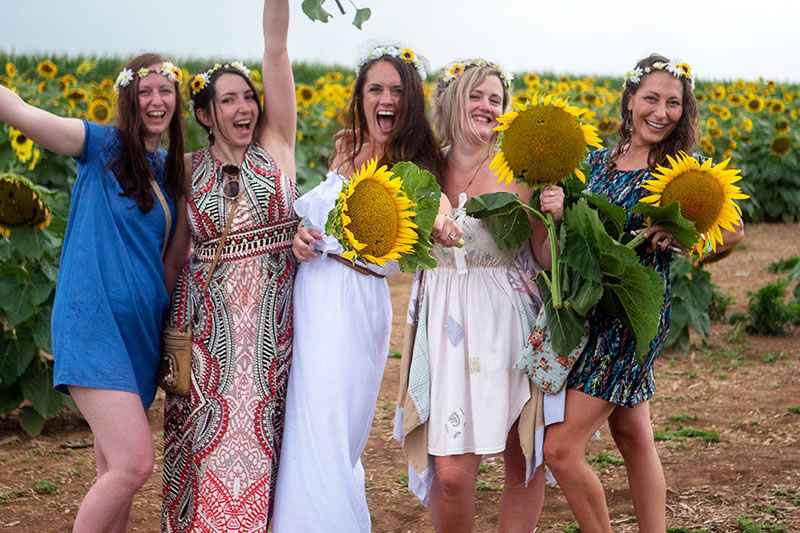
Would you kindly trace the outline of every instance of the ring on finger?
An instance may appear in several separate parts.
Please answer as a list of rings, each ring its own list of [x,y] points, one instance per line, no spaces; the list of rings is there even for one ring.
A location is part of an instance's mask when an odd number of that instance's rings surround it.
[[[451,240],[455,240],[455,235],[452,233],[451,232],[448,236],[448,239]]]

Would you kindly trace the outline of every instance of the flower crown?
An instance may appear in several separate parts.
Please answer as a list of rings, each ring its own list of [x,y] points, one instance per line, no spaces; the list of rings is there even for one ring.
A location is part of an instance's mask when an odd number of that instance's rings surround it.
[[[245,66],[241,61],[235,61],[229,64],[224,64],[217,63],[207,70],[192,77],[190,81],[190,85],[191,93],[193,96],[201,92],[210,84],[211,78],[216,71],[225,68],[233,68],[239,71],[249,79],[250,77],[251,70]]]
[[[182,70],[173,63],[165,60],[158,69],[152,70],[143,67],[137,70],[135,74],[140,78],[146,77],[149,73],[156,73],[166,76],[172,82],[176,82],[180,84],[182,82],[183,74]],[[119,93],[119,87],[127,87],[134,80],[134,72],[128,68],[124,68],[118,75],[113,86],[115,93]]]
[[[437,92],[443,91],[456,79],[463,75],[465,71],[471,68],[488,66],[495,70],[499,75],[501,82],[506,89],[511,90],[513,83],[513,75],[502,70],[500,66],[492,62],[481,59],[477,59],[460,62],[454,62],[449,64],[442,68],[437,83]]]
[[[406,48],[400,48],[391,46],[378,46],[373,48],[367,53],[361,56],[357,61],[355,68],[356,75],[358,75],[362,67],[370,61],[379,59],[384,56],[399,57],[406,62],[412,65],[416,70],[420,78],[424,81],[427,77],[427,72],[422,61],[413,50]]]
[[[623,88],[629,82],[634,85],[639,83],[644,75],[648,74],[656,70],[665,70],[672,74],[677,79],[684,77],[688,79],[693,90],[694,88],[694,79],[692,76],[692,70],[688,63],[674,59],[667,62],[657,61],[643,69],[637,66],[632,70],[627,72],[623,84]]]

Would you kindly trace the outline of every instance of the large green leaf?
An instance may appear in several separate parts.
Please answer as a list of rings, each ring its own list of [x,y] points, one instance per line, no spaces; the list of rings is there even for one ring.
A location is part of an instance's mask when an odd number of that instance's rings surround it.
[[[24,431],[32,438],[38,436],[41,432],[44,426],[45,419],[31,406],[24,406],[19,413],[18,419]]]
[[[585,332],[584,325],[585,319],[569,306],[563,306],[559,308],[554,308],[552,302],[552,295],[547,285],[544,281],[540,272],[536,279],[540,289],[545,308],[553,349],[562,356],[568,355],[576,346]]]
[[[31,401],[32,405],[36,412],[46,420],[52,417],[63,405],[63,395],[53,388],[53,369],[51,364],[45,364],[43,365],[31,365],[19,381],[20,387],[26,399]]]
[[[370,18],[371,14],[371,10],[368,8],[361,8],[356,10],[356,14],[352,23],[355,26],[360,30],[362,29],[362,25]]]
[[[16,295],[12,298],[4,298],[0,304],[1,309],[9,326],[14,326],[28,320],[36,311],[36,306],[47,300],[54,288],[54,284],[42,272],[37,270],[33,273],[32,280],[21,285],[15,277],[7,276],[0,276],[0,294]]]
[[[31,338],[4,338],[10,333],[6,332],[6,336],[0,337],[0,387],[7,387],[16,382],[33,360],[36,354],[36,346]]]
[[[429,171],[420,169],[414,164],[410,162],[399,162],[390,170],[402,179],[404,191],[410,199],[416,205],[412,208],[415,213],[414,221],[418,226],[416,230],[419,237],[412,254],[403,254],[398,262],[402,272],[412,273],[419,269],[431,269],[437,267],[437,261],[430,253],[433,247],[430,237],[433,226],[440,204],[441,190],[435,178]]]
[[[561,254],[561,260],[572,268],[584,278],[598,283],[602,281],[603,273],[600,263],[600,244],[604,236],[608,240],[601,222],[596,211],[588,207],[586,200],[580,200],[575,205],[564,212],[563,239]]]
[[[310,20],[315,21],[320,21],[325,23],[333,16],[323,8],[322,5],[325,0],[303,0],[302,5],[302,10]]]
[[[483,219],[487,229],[500,249],[518,249],[532,234],[532,227],[525,207],[515,194],[504,192],[493,192],[472,197],[467,203],[465,207],[467,214],[476,218]]]
[[[31,334],[36,346],[41,350],[47,353],[52,353],[51,328],[51,319],[52,309],[48,306],[39,308],[31,326]]]
[[[24,400],[24,396],[18,384],[14,383],[4,388],[0,386],[0,414],[8,414],[17,408]]]
[[[690,248],[699,240],[699,235],[695,228],[694,223],[682,217],[679,202],[672,202],[669,206],[663,207],[655,206],[640,201],[631,211],[631,213],[640,214],[650,219],[650,225],[659,225],[663,227],[668,231],[686,248]]]
[[[610,202],[606,196],[600,194],[583,191],[583,197],[597,209],[601,213],[605,216],[607,222],[604,226],[609,235],[621,242],[624,229],[624,224],[627,213],[623,208]]]

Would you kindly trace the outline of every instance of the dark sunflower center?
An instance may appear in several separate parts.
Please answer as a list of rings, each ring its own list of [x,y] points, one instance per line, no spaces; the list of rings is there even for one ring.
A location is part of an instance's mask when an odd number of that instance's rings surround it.
[[[662,194],[661,205],[665,207],[675,201],[680,202],[681,212],[683,217],[695,223],[696,230],[701,233],[708,231],[716,221],[726,199],[723,187],[712,175],[704,171],[692,170],[683,173],[672,180],[665,188]]]
[[[108,117],[109,113],[107,108],[103,105],[98,105],[94,107],[93,112],[94,118],[99,121],[105,121]]]
[[[352,194],[347,200],[347,214],[351,218],[351,222],[347,227],[359,242],[366,244],[364,249],[359,253],[380,257],[390,252],[394,246],[398,230],[398,215],[393,199],[383,186],[375,180],[368,179],[359,183]]]
[[[503,149],[505,157],[515,176],[532,185],[536,184],[555,183],[572,173],[582,161],[585,149],[584,137],[578,120],[563,109],[551,106],[535,106],[520,113],[506,132],[503,141]]]
[[[785,155],[789,153],[791,148],[791,139],[787,136],[780,136],[773,139],[770,144],[771,147],[774,152],[780,155]]]

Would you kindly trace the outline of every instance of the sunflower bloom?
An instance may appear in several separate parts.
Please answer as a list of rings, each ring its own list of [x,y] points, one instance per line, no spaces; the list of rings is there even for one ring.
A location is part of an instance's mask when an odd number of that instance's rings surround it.
[[[568,105],[568,100],[548,95],[540,102],[536,95],[524,109],[507,113],[498,117],[499,126],[493,129],[503,132],[502,149],[492,160],[490,167],[498,178],[508,184],[515,178],[530,185],[544,185],[556,183],[574,173],[585,183],[585,177],[578,167],[584,158],[586,146],[603,147],[597,133],[597,128],[590,125],[582,125],[578,118],[589,110]]]
[[[56,65],[52,61],[48,60],[44,60],[37,64],[37,70],[40,76],[50,79],[54,78],[56,75],[58,70]]]
[[[89,117],[91,121],[102,124],[106,124],[110,122],[112,115],[112,107],[109,101],[105,98],[101,97],[97,97],[92,99],[89,103],[88,110]]]
[[[26,178],[15,174],[0,174],[0,197],[7,199],[0,203],[0,234],[10,236],[10,230],[15,227],[29,227],[40,230],[45,228],[50,224],[51,218],[50,206],[46,203],[42,189]]]
[[[701,237],[692,248],[702,255],[709,241],[714,252],[717,244],[723,244],[721,229],[735,231],[734,226],[740,225],[741,210],[734,200],[750,198],[739,187],[732,184],[741,179],[740,169],[726,168],[730,162],[729,158],[714,166],[710,159],[701,164],[693,157],[682,152],[674,158],[668,156],[671,169],[659,165],[653,175],[654,179],[645,181],[642,187],[655,194],[644,197],[640,201],[660,206],[666,206],[675,201],[680,202],[682,216],[695,224],[695,228]]]
[[[334,219],[334,226],[341,228],[344,238],[340,240],[346,251],[340,255],[348,259],[383,265],[388,261],[399,259],[402,254],[414,253],[414,244],[418,241],[417,226],[411,219],[417,214],[411,209],[414,205],[403,189],[401,179],[388,170],[386,166],[377,167],[377,157],[363,165],[351,178],[342,192],[331,215]]]
[[[773,138],[770,144],[771,154],[778,156],[784,156],[789,154],[791,150],[791,146],[792,142],[790,137],[785,135],[780,135],[780,136]]]

